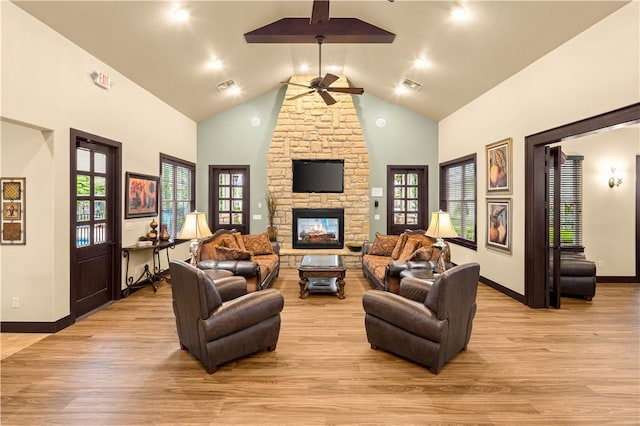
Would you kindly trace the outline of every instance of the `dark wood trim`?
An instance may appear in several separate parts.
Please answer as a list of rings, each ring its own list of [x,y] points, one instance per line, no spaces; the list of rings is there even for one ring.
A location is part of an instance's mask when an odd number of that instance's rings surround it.
[[[596,276],[596,282],[599,283],[636,283],[640,284],[640,282],[637,277],[633,276]]]
[[[522,295],[508,288],[481,275],[479,278],[480,282],[517,301],[524,304],[525,303],[525,299],[524,295]]]
[[[387,195],[386,199],[387,211],[387,233],[399,235],[406,230],[410,230],[427,229],[429,224],[429,177],[429,169],[428,165],[387,165],[387,186],[386,191]],[[415,172],[422,177],[422,182],[418,184],[419,196],[419,206],[418,204],[419,214],[418,223],[415,225],[394,225],[393,220],[393,206],[394,198],[392,191],[394,184],[393,174],[397,172],[406,173]]]
[[[112,211],[114,215],[113,222],[115,240],[110,243],[113,251],[112,256],[113,262],[112,271],[114,284],[112,289],[111,300],[120,299],[122,282],[122,258],[121,254],[122,238],[122,164],[122,143],[76,129],[70,128],[70,164],[69,168],[70,184],[69,192],[70,196],[69,239],[70,263],[70,316],[76,320],[76,284],[77,280],[75,267],[77,260],[75,246],[76,246],[75,223],[73,214],[76,210],[76,199],[74,195],[76,190],[75,174],[76,164],[76,139],[83,139],[89,142],[94,142],[114,148],[114,160],[112,166],[115,193],[111,202],[113,206]]]
[[[636,173],[635,177],[636,191],[635,198],[636,196],[635,211],[635,229],[636,237],[635,241],[636,259],[636,265],[635,270],[636,274],[635,278],[635,282],[640,282],[640,155],[636,155]]]
[[[586,135],[593,132],[626,123],[640,122],[640,103],[631,105],[602,114],[548,130],[525,137],[525,304],[533,308],[545,308],[545,287],[547,272],[545,266],[546,259],[545,240],[545,188],[546,184],[545,175],[545,160],[544,149],[546,145],[568,138]],[[636,184],[636,241],[638,240],[638,210],[638,187]],[[638,243],[636,242],[636,281],[640,272],[640,264],[638,260]],[[638,172],[636,166],[636,177]]]
[[[0,325],[1,332],[18,333],[55,333],[75,323],[75,317],[71,315],[66,316],[54,322],[15,322],[11,321],[1,322]]]
[[[250,208],[251,204],[250,197],[250,165],[209,165],[208,170],[208,220],[211,231],[214,232],[220,229],[226,229],[228,230],[235,229],[244,234],[250,234],[251,220]],[[245,174],[245,181],[243,185],[243,217],[244,225],[240,226],[232,224],[224,225],[216,225],[218,216],[218,183],[216,179],[216,173],[221,170],[239,171]]]

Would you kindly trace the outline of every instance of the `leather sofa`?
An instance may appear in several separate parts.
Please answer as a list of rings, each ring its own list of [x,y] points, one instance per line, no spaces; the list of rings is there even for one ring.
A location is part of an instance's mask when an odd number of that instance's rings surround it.
[[[581,297],[590,302],[595,295],[596,287],[596,267],[595,262],[585,259],[583,255],[571,255],[563,254],[561,256],[560,279],[560,291],[562,296]]]
[[[266,233],[261,234],[243,235],[233,230],[218,230],[210,237],[201,242],[198,249],[197,267],[201,269],[222,269],[230,271],[236,276],[244,277],[247,282],[247,291],[252,292],[266,289],[272,286],[274,280],[279,274],[280,266],[279,243],[269,241]]]
[[[427,367],[433,374],[438,374],[443,366],[458,353],[465,350],[470,339],[473,321],[476,311],[476,299],[480,267],[478,263],[469,263],[454,267],[445,271],[434,281],[425,280],[409,277],[402,280],[398,294],[376,290],[368,290],[363,296],[363,307],[365,311],[365,326],[368,340],[373,349],[382,349]]]
[[[277,290],[271,289],[242,295],[224,302],[214,281],[202,271],[183,261],[174,260],[170,261],[171,287],[176,325],[181,348],[186,350],[206,367],[208,373],[213,373],[220,365],[265,349],[269,351],[275,350],[279,335],[281,321],[280,314],[284,305],[283,295]],[[219,280],[233,280],[242,279],[235,276]]]
[[[363,243],[363,250],[362,267],[363,275],[368,281],[373,289],[378,289],[398,293],[401,279],[401,272],[405,270],[422,268],[435,269],[437,260],[440,253],[440,249],[432,247],[436,240],[426,236],[424,230],[407,231],[400,235],[384,235],[377,233],[375,241],[367,241]],[[444,254],[446,263],[450,263],[450,255],[449,246],[445,242]]]

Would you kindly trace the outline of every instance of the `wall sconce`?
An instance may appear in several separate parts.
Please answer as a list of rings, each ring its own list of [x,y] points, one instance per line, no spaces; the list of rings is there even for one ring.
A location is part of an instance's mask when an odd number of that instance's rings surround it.
[[[611,172],[612,174],[608,182],[609,187],[612,188],[620,186],[622,182],[622,178],[617,178],[615,172],[616,172],[616,168],[615,167],[611,167]]]

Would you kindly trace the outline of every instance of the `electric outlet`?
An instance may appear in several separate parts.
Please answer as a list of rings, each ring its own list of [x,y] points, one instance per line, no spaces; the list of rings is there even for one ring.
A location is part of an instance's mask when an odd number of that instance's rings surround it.
[[[12,307],[14,308],[18,308],[19,306],[19,297],[13,297],[12,300]]]
[[[603,267],[604,265],[604,261],[602,260],[598,260],[598,267]]]

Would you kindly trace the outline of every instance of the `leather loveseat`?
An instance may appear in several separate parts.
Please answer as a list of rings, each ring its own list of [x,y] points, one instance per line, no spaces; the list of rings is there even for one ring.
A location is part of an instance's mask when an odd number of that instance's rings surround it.
[[[278,242],[270,242],[266,233],[259,234],[243,235],[233,230],[218,230],[210,237],[201,242],[199,246],[197,268],[202,269],[222,269],[230,271],[236,276],[242,276],[247,280],[247,292],[259,291],[271,287],[275,279],[279,274],[280,263]]]
[[[433,246],[435,240],[426,236],[424,230],[407,231],[400,235],[384,235],[377,233],[374,241],[366,241],[363,245],[363,256],[362,263],[363,275],[369,282],[372,288],[398,293],[401,277],[401,272],[408,269],[421,268],[435,269],[437,260],[441,250]],[[448,245],[444,246],[445,263],[450,263],[450,254]]]

